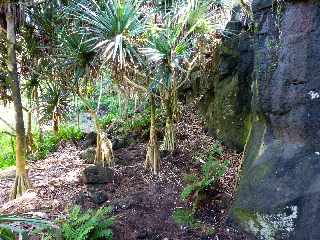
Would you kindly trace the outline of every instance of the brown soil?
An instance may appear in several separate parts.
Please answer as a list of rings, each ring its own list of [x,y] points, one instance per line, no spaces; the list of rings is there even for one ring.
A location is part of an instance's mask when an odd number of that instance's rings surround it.
[[[64,143],[57,151],[44,160],[30,164],[30,179],[35,187],[22,197],[16,200],[8,202],[7,196],[13,180],[9,175],[0,179],[0,213],[19,214],[26,213],[32,216],[37,216],[52,220],[61,215],[65,215],[68,207],[74,204],[79,204],[86,208],[94,208],[104,205],[112,205],[116,221],[113,228],[115,240],[123,240],[146,239],[151,240],[162,239],[172,240],[221,239],[245,239],[243,235],[224,225],[226,215],[234,194],[234,188],[240,162],[241,155],[231,150],[224,148],[224,153],[221,159],[228,159],[232,164],[223,178],[219,182],[213,196],[207,202],[197,216],[204,224],[206,228],[215,229],[216,234],[211,236],[201,229],[192,229],[187,226],[180,226],[173,221],[172,214],[176,208],[186,207],[190,204],[180,201],[180,194],[184,185],[183,176],[191,172],[196,173],[201,169],[201,160],[204,161],[204,155],[215,141],[205,133],[202,121],[188,107],[188,113],[183,113],[181,121],[177,127],[178,148],[174,153],[166,154],[162,152],[161,171],[158,176],[154,176],[143,168],[146,145],[142,143],[132,145],[126,148],[120,149],[115,152],[116,162],[114,183],[99,185],[83,185],[79,179],[81,171],[88,165],[79,157],[81,150],[72,143]],[[103,195],[103,203],[98,202]]]

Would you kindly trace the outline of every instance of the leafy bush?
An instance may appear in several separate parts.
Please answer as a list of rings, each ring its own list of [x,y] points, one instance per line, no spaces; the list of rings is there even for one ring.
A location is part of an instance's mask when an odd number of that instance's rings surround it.
[[[109,113],[100,118],[99,119],[99,123],[104,129],[112,123],[117,119],[120,117],[116,114],[111,112],[112,113]]]
[[[61,126],[57,135],[51,132],[47,132],[43,137],[42,141],[40,140],[40,136],[39,132],[35,132],[34,136],[35,144],[37,147],[37,151],[29,156],[32,159],[37,159],[35,160],[44,159],[51,152],[55,151],[60,141],[64,140],[67,141],[79,141],[84,137],[84,133],[79,129],[75,126],[65,125],[66,126]],[[12,137],[6,134],[0,134],[0,150],[1,148],[0,157],[0,170],[15,165],[15,137]]]
[[[208,194],[212,189],[219,179],[223,176],[229,165],[229,161],[220,161],[216,159],[221,156],[223,152],[222,146],[218,145],[213,145],[207,156],[207,161],[202,167],[201,176],[193,175],[189,175],[185,176],[185,180],[188,184],[183,190],[181,194],[182,200],[186,201],[188,200],[192,202],[193,208],[194,213],[199,207],[201,201],[206,198]]]
[[[84,133],[78,128],[74,126],[70,126],[64,125],[66,126],[61,126],[57,135],[51,132],[47,132],[44,136],[42,142],[40,139],[40,134],[37,132],[35,135],[35,140],[38,150],[35,154],[30,156],[32,158],[39,160],[39,159],[43,159],[51,152],[55,151],[60,141],[64,140],[65,141],[77,141],[81,140],[84,136]]]
[[[175,222],[180,225],[184,225],[190,227],[191,229],[195,229],[200,230],[205,234],[209,236],[213,236],[216,233],[215,228],[215,227],[211,225],[207,225],[207,224],[197,219],[192,211],[180,208],[179,208],[175,210],[172,217]]]
[[[173,214],[173,218],[176,223],[181,225],[185,225],[189,226],[193,228],[196,228],[200,226],[200,223],[195,219],[194,215],[191,211],[179,208],[178,210],[177,208]]]
[[[112,225],[114,220],[110,216],[112,209],[111,207],[104,207],[97,210],[89,210],[85,212],[81,211],[80,206],[75,206],[71,211],[67,219],[62,219],[58,220],[58,225],[59,223],[62,238],[66,240],[89,240],[108,239],[112,239],[112,231],[110,228]],[[50,233],[46,239],[56,239],[56,234]]]
[[[125,123],[123,127],[123,131],[127,132],[138,131],[142,132],[143,135],[144,133],[144,131],[149,132],[148,130],[150,125],[150,114],[144,112],[139,114],[138,114],[131,119],[126,122]]]
[[[63,140],[67,141],[70,140],[77,141],[81,140],[84,136],[84,133],[78,128],[74,126],[61,126],[58,133],[58,138],[60,141]]]
[[[2,133],[0,133],[0,150],[1,148],[0,157],[0,169],[6,168],[11,166],[15,165],[15,137]]]

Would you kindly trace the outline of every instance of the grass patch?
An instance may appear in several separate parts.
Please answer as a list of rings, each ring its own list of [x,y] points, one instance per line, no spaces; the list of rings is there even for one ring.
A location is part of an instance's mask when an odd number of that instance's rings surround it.
[[[52,152],[56,151],[58,145],[62,140],[67,141],[77,141],[81,140],[84,136],[84,133],[78,128],[74,126],[70,125],[63,125],[62,127],[61,125],[57,135],[51,132],[47,132],[44,136],[42,141],[41,141],[39,132],[38,131],[35,135],[35,140],[37,147],[37,151],[29,157],[36,160],[38,160],[46,158],[49,153]]]
[[[15,165],[15,137],[13,137],[7,134],[1,133],[0,134],[0,150],[1,148],[0,155],[0,169],[4,169],[11,166]]]
[[[57,135],[54,135],[51,131],[44,134],[42,141],[41,141],[39,132],[38,131],[34,133],[34,139],[37,151],[34,153],[29,155],[28,158],[31,159],[38,160],[46,158],[49,153],[55,151],[58,145],[62,140],[67,141],[77,141],[81,140],[84,136],[84,134],[81,130],[74,126],[70,125],[61,125]],[[15,165],[15,137],[12,137],[9,135],[1,133],[0,136],[0,169],[4,169]]]

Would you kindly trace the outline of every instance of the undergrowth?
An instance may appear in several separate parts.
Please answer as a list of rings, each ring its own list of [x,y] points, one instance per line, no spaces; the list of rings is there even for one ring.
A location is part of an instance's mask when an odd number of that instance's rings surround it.
[[[173,217],[176,223],[183,225],[187,225],[193,228],[202,228],[207,230],[205,231],[212,231],[212,229],[208,228],[199,221],[195,217],[198,210],[202,207],[204,202],[210,202],[210,198],[214,198],[213,193],[215,188],[218,181],[225,173],[229,166],[229,161],[225,160],[221,160],[223,150],[220,144],[214,144],[206,155],[205,157],[206,159],[199,174],[191,174],[185,176],[185,181],[187,184],[181,193],[181,199],[186,202],[191,204],[191,209],[178,209],[174,212]]]
[[[104,239],[111,240],[113,236],[111,228],[114,220],[111,216],[112,207],[103,207],[96,210],[90,209],[86,211],[81,210],[80,206],[75,206],[70,212],[69,216],[64,219],[59,219],[57,222],[58,226],[60,226],[59,231],[49,232],[46,238],[48,240],[62,239],[67,240],[95,240]]]
[[[45,220],[20,216],[0,215],[0,239],[6,240],[25,239],[34,239],[33,237],[44,240],[97,240],[102,239],[111,240],[113,235],[111,228],[114,220],[111,216],[112,207],[105,207],[94,210],[81,211],[80,206],[74,206],[66,218],[60,218],[54,222],[50,222]],[[26,226],[32,227],[33,231],[26,230]]]
[[[81,140],[84,136],[84,133],[78,128],[74,126],[68,125],[63,125],[61,126],[60,126],[58,134],[56,136],[54,133],[50,132],[45,133],[42,140],[40,139],[40,135],[38,131],[35,135],[35,140],[37,148],[37,151],[29,156],[32,159],[38,160],[43,159],[51,152],[55,151],[57,149],[58,145],[61,141],[77,141]]]
[[[0,133],[0,150],[1,148],[0,155],[0,169],[2,169],[15,165],[15,137],[8,135],[4,133]]]
[[[61,126],[57,135],[51,132],[46,132],[41,140],[39,132],[37,130],[34,134],[34,138],[36,151],[28,156],[29,159],[39,160],[45,158],[51,152],[55,151],[60,141],[64,140],[65,141],[77,141],[81,140],[84,136],[84,134],[81,130],[74,126],[69,125]],[[0,169],[4,169],[11,166],[15,166],[15,138],[5,134],[0,134]]]

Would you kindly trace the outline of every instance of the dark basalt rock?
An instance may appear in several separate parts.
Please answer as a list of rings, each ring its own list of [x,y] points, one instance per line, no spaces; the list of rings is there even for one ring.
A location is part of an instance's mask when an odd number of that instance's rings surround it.
[[[84,161],[87,164],[93,164],[95,160],[95,157],[96,151],[95,147],[90,147],[92,148],[87,148],[87,149],[81,152],[80,156]]]
[[[223,142],[227,146],[235,148],[240,151],[242,151],[248,135],[248,127],[251,120],[251,93],[250,89],[252,78],[254,54],[253,47],[253,38],[251,34],[245,31],[248,20],[243,20],[240,6],[234,8],[234,13],[232,19],[227,25],[220,51],[220,60],[217,73],[213,76],[204,84],[199,80],[199,86],[207,86],[200,104],[201,110],[205,116],[209,132]]]
[[[96,192],[93,192],[91,195],[92,200],[95,204],[100,205],[107,201],[109,198],[109,194],[104,191],[100,191]]]
[[[96,132],[90,132],[86,134],[85,139],[81,141],[80,146],[81,144],[82,149],[84,149],[94,146],[96,146],[97,136]]]
[[[112,183],[114,179],[114,171],[109,168],[105,168],[101,166],[90,165],[85,169],[84,169],[81,175],[81,181],[85,184],[99,184]]]
[[[301,2],[287,3],[281,16],[277,15],[267,1],[254,0],[253,6],[257,30],[255,37],[255,80],[252,87],[253,95],[253,120],[250,137],[247,145],[243,167],[243,173],[235,203],[230,213],[230,219],[238,228],[247,232],[255,239],[271,240],[276,239],[287,239],[296,240],[305,239],[312,240],[320,239],[320,72],[320,4],[309,2]]]

